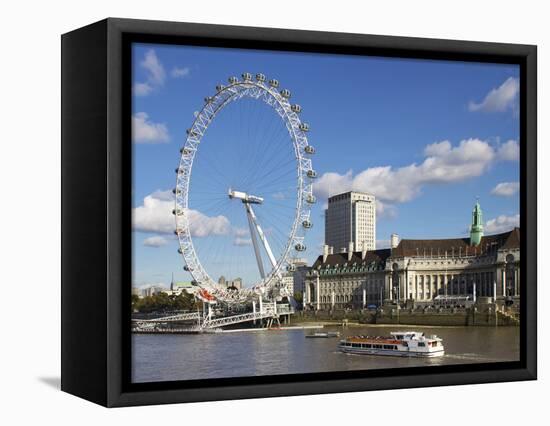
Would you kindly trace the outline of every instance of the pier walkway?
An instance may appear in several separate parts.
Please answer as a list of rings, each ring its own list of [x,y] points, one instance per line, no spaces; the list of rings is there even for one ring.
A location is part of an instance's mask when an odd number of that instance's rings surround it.
[[[264,303],[260,310],[241,314],[222,316],[214,316],[211,311],[203,316],[200,312],[193,312],[152,319],[132,319],[132,330],[136,332],[153,332],[162,330],[168,332],[197,332],[211,330],[246,322],[263,320],[267,320],[267,327],[271,326],[274,321],[278,323],[281,315],[289,315],[295,312],[290,306],[278,307],[273,303]],[[165,327],[170,323],[184,322],[182,321],[192,321],[196,323],[187,327]]]

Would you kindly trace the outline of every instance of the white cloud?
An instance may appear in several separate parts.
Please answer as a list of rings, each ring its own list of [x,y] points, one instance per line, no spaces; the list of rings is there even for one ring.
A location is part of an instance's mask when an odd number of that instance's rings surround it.
[[[502,112],[508,110],[508,109],[517,110],[517,103],[519,92],[519,82],[517,78],[510,77],[497,88],[493,88],[486,96],[482,102],[478,103],[471,101],[468,107],[470,111],[497,112]]]
[[[378,218],[393,218],[397,217],[397,210],[395,206],[394,205],[385,203],[377,199],[376,204],[376,214]]]
[[[519,227],[520,215],[516,214],[511,216],[501,215],[496,218],[488,220],[485,225],[484,230],[485,234],[492,234],[501,233],[509,231],[515,227]]]
[[[234,239],[233,244],[236,246],[248,246],[252,244],[252,242],[250,238],[242,238],[238,237]]]
[[[154,50],[152,49],[147,51],[144,58],[140,63],[140,66],[146,70],[147,74],[147,80],[156,85],[163,85],[165,80],[165,71],[163,66],[158,59]]]
[[[152,194],[146,196],[143,201],[143,204],[133,209],[133,229],[137,231],[161,233],[162,234],[168,234],[174,232],[175,226],[175,221],[172,211],[174,208],[173,196],[167,191],[157,191]],[[188,210],[188,214],[190,230],[193,237],[204,237],[210,235],[226,235],[230,233],[231,229],[230,222],[226,217],[222,215],[210,217],[196,210]]]
[[[165,143],[169,141],[169,133],[166,125],[162,123],[155,123],[150,120],[148,114],[144,112],[137,112],[132,117],[132,135],[134,143],[148,143],[152,144],[159,143]]]
[[[510,140],[505,143],[499,146],[497,154],[498,154],[498,159],[504,161],[519,161],[520,151],[518,142],[514,140]]]
[[[147,247],[151,247],[156,248],[163,246],[165,246],[168,242],[168,241],[165,237],[159,236],[154,236],[146,238],[143,242],[143,245]]]
[[[233,234],[237,237],[244,237],[248,236],[250,232],[249,229],[245,228],[242,228],[237,227],[233,228]]]
[[[164,201],[170,201],[174,204],[175,198],[172,191],[171,190],[167,190],[161,191],[163,190],[156,190],[158,191],[154,191],[151,195],[153,198],[158,199]]]
[[[153,49],[146,51],[144,58],[140,63],[140,67],[144,69],[146,73],[146,82],[136,82],[133,89],[136,96],[145,96],[151,93],[155,89],[164,85],[166,74],[163,66],[156,55],[155,51]]]
[[[477,139],[468,139],[460,142],[458,146],[453,147],[449,141],[443,141],[426,146],[424,151],[425,159],[421,164],[414,163],[403,167],[395,168],[390,166],[374,167],[369,168],[359,173],[354,176],[351,170],[342,175],[337,173],[329,172],[322,175],[314,185],[315,194],[320,198],[325,198],[335,194],[351,190],[363,191],[375,195],[381,203],[382,210],[390,209],[389,205],[410,201],[419,195],[424,185],[460,182],[470,178],[479,176],[487,170],[496,158],[496,150],[487,142]]]
[[[140,84],[139,82],[134,84],[134,88],[133,88],[135,96],[145,96],[151,93],[153,89],[153,88],[150,84],[145,82],[141,83]]]
[[[193,237],[205,237],[211,235],[226,235],[230,233],[231,228],[229,220],[225,216],[221,215],[211,217],[207,216],[196,210],[189,210],[188,213],[190,230]]]
[[[343,175],[335,172],[325,172],[314,184],[314,191],[318,197],[327,198],[333,195],[341,193],[350,190],[352,179],[352,171],[350,170]]]
[[[171,72],[171,76],[174,78],[182,78],[186,77],[190,75],[190,68],[188,67],[184,67],[182,68],[178,67],[174,67]]]
[[[175,226],[175,220],[172,211],[174,208],[174,202],[157,197],[155,193],[146,196],[143,201],[143,204],[133,209],[133,228],[138,231],[162,233],[170,233],[174,232]],[[159,194],[163,194],[161,191]]]
[[[235,237],[233,241],[233,245],[238,246],[247,246],[252,245],[252,241],[250,237],[250,233],[249,229],[245,228],[235,227],[233,229],[233,234]]]
[[[515,195],[519,190],[519,182],[504,182],[498,184],[492,189],[491,194],[499,196],[505,196],[507,197]]]
[[[284,193],[282,192],[277,192],[273,194],[272,197],[277,200],[282,200],[286,199],[286,197]]]

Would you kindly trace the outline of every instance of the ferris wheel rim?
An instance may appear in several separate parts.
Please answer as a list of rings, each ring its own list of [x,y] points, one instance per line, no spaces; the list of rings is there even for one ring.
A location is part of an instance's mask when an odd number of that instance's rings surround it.
[[[303,245],[305,229],[300,233],[300,223],[310,222],[310,201],[314,199],[312,192],[312,180],[308,172],[313,171],[306,147],[310,147],[306,134],[308,126],[302,122],[285,95],[278,92],[275,87],[250,79],[237,80],[233,77],[228,86],[218,86],[215,95],[205,98],[205,104],[196,115],[191,126],[187,131],[188,135],[182,148],[176,181],[175,200],[176,233],[180,247],[179,251],[183,258],[188,271],[201,288],[216,293],[219,299],[226,300],[245,299],[253,293],[262,293],[271,288],[284,267],[289,265],[289,258],[294,246]],[[276,264],[265,278],[261,280],[251,288],[230,292],[212,279],[200,261],[193,243],[188,214],[189,208],[189,193],[193,163],[199,146],[211,123],[224,108],[233,102],[237,102],[246,97],[261,100],[275,111],[281,119],[289,134],[292,142],[296,164],[297,192],[295,212],[290,232],[282,253],[278,257]]]

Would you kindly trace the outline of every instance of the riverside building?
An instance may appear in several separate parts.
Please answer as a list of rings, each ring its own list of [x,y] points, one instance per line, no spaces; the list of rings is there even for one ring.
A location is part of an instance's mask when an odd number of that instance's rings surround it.
[[[350,242],[353,243],[354,250],[361,250],[365,248],[369,250],[375,250],[376,234],[376,201],[374,196],[369,194],[353,191],[332,196],[328,200],[328,207],[325,211],[325,244],[333,248],[335,252],[347,252]]]
[[[297,258],[290,261],[290,267],[287,272],[283,275],[282,279],[283,285],[287,290],[290,295],[294,295],[295,292],[303,293],[306,272],[310,269],[308,268],[306,259]]]
[[[306,275],[304,298],[306,308],[321,310],[352,308],[359,308],[386,303],[406,304],[407,300],[424,304],[435,304],[440,300],[454,297],[458,300],[474,301],[481,296],[500,303],[507,301],[519,304],[520,284],[520,228],[515,228],[510,231],[494,235],[483,235],[481,206],[477,202],[472,213],[472,224],[469,238],[436,239],[404,239],[399,241],[395,234],[391,237],[392,247],[387,249],[355,251],[350,241],[348,251],[336,253],[326,244],[323,255],[319,256]]]

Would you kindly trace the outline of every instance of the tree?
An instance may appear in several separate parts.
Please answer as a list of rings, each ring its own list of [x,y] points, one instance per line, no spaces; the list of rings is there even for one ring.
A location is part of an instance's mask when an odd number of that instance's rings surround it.
[[[139,303],[140,299],[138,295],[134,294],[132,294],[131,297],[131,303],[132,311],[138,310],[137,307]]]
[[[196,310],[197,306],[194,295],[188,293],[184,291],[178,295],[169,295],[163,292],[160,292],[153,295],[144,297],[140,299],[132,297],[132,306],[133,310],[136,310],[141,313],[162,312],[178,310]]]
[[[174,310],[196,310],[197,306],[195,299],[193,295],[184,291],[175,297],[173,305]]]

